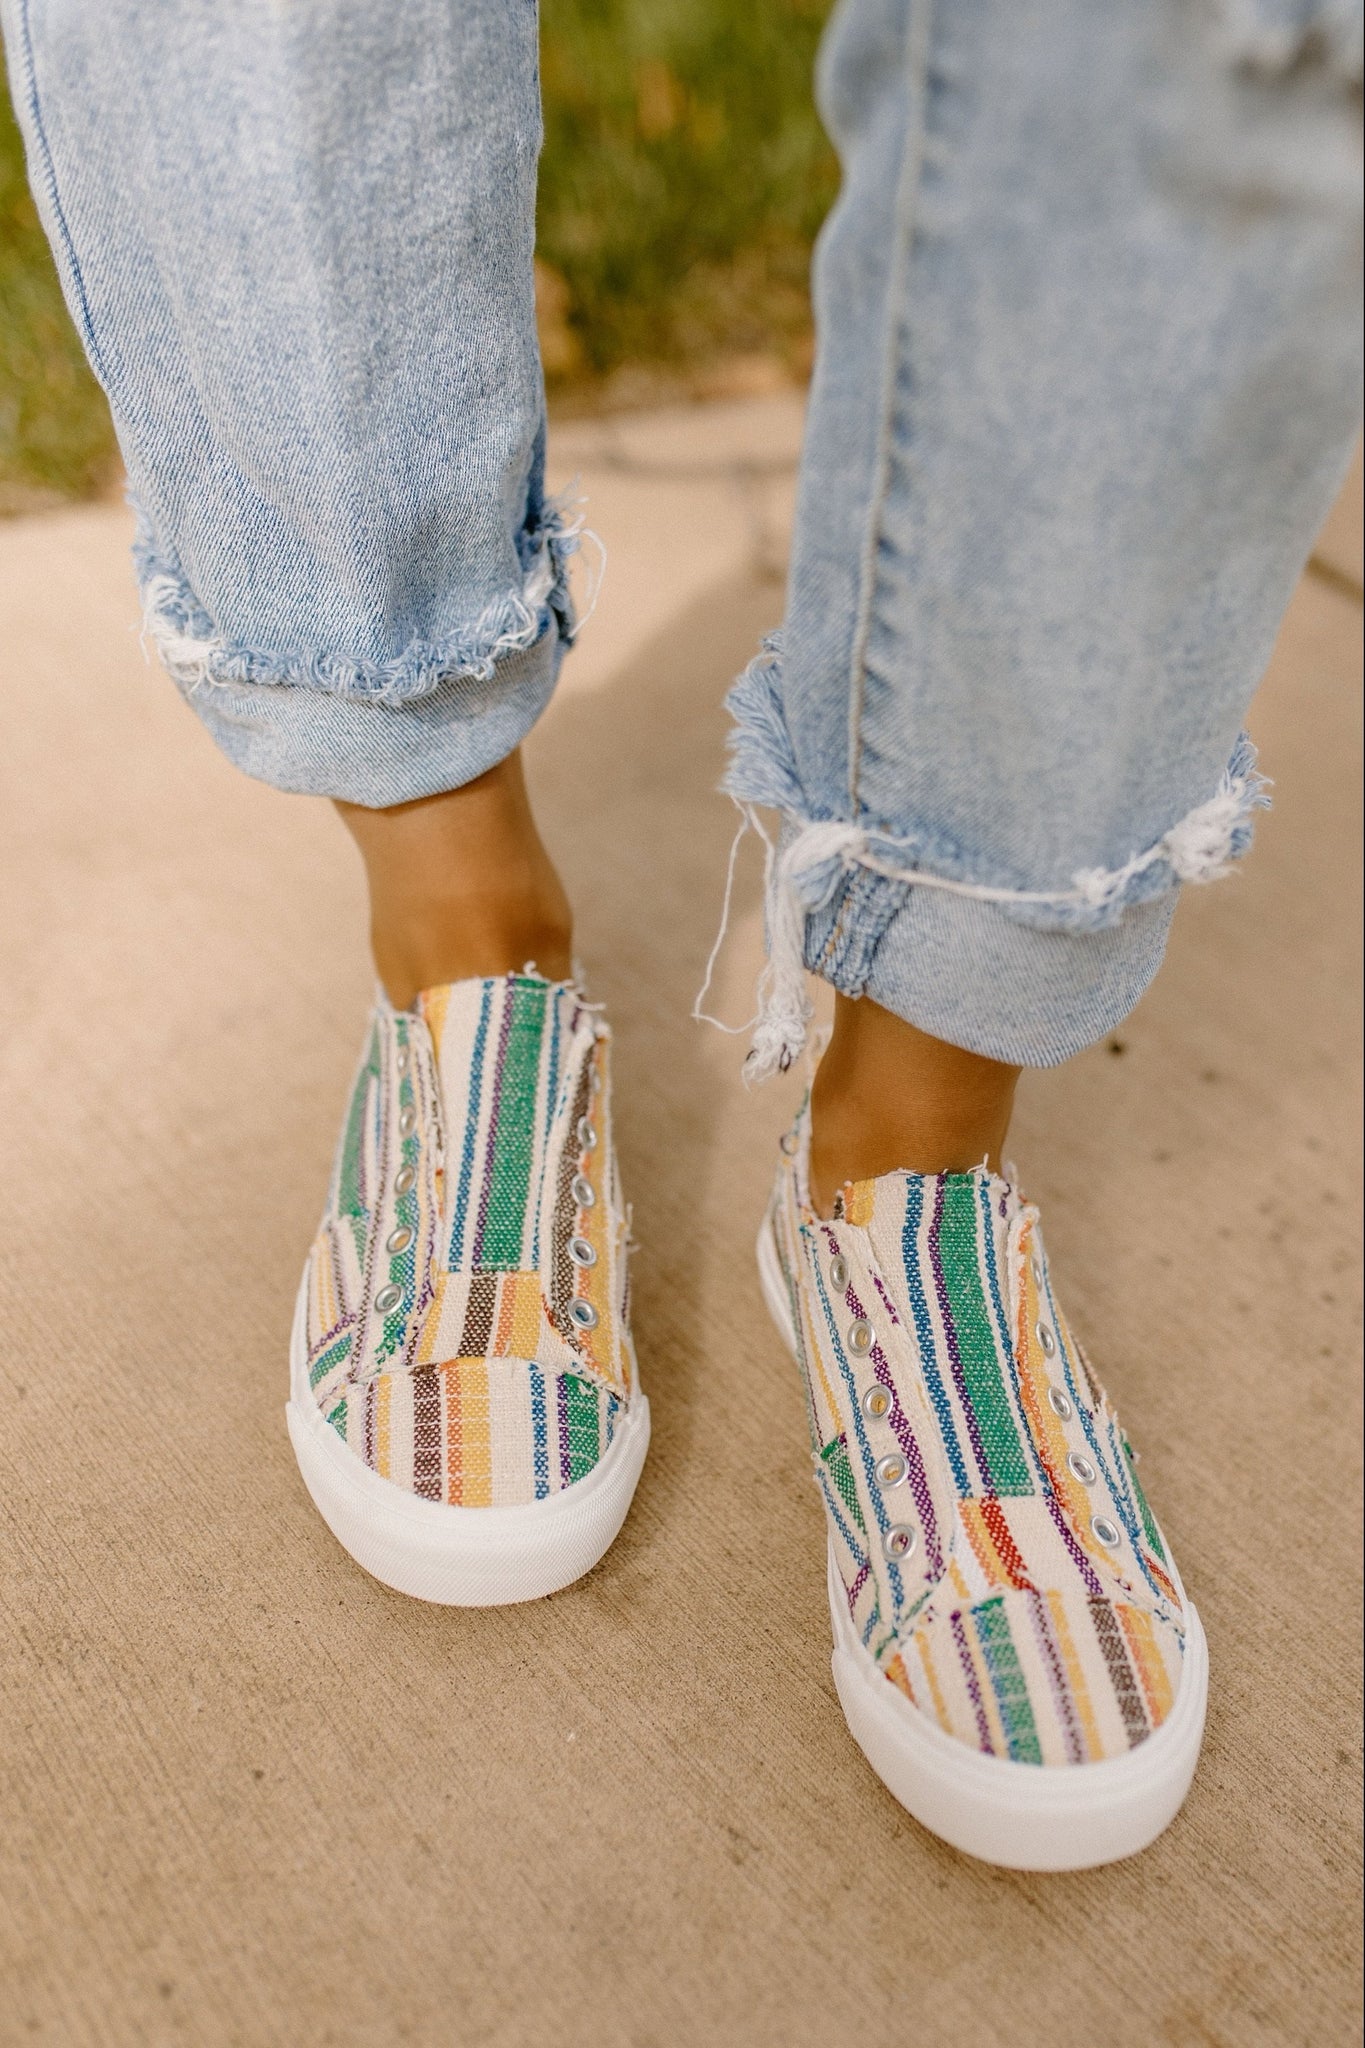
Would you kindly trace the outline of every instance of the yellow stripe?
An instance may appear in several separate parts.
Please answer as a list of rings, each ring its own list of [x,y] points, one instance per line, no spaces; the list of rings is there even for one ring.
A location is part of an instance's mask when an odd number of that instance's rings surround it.
[[[1171,1709],[1173,1694],[1168,1671],[1157,1641],[1151,1616],[1143,1610],[1121,1605],[1116,1610],[1142,1684],[1152,1725],[1159,1726]]]
[[[921,1630],[916,1633],[915,1642],[928,1683],[937,1722],[946,1733],[953,1733],[944,1698],[935,1669],[931,1653],[931,1639],[929,1631]]]
[[[461,1503],[473,1507],[492,1505],[493,1487],[489,1370],[486,1360],[462,1361],[455,1369],[453,1376],[461,1409]]]
[[[981,1502],[967,1498],[959,1503],[959,1515],[968,1536],[974,1554],[985,1576],[989,1587],[1008,1587],[1013,1583],[1002,1562],[994,1540],[984,1521]]]
[[[1047,1600],[1054,1631],[1078,1718],[1081,1724],[1087,1755],[1090,1760],[1099,1760],[1102,1755],[1102,1746],[1092,1704],[1077,1651],[1067,1623],[1062,1596],[1054,1590],[1047,1593]]]
[[[390,1412],[394,1382],[392,1375],[384,1374],[375,1382],[376,1394],[375,1427],[376,1461],[375,1468],[380,1477],[391,1477],[391,1445]]]
[[[536,1272],[520,1272],[507,1277],[506,1287],[511,1300],[510,1351],[517,1357],[533,1360],[537,1357],[541,1334],[542,1310],[540,1275]]]

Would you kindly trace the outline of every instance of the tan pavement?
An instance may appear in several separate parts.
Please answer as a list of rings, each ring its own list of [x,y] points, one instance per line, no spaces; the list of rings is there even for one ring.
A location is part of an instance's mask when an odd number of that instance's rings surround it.
[[[1340,513],[1297,597],[1252,720],[1277,797],[1245,872],[1184,902],[1165,974],[1114,1042],[1026,1086],[1015,1146],[1076,1322],[1119,1401],[1210,1635],[1213,1675],[1207,1755],[1185,1814],[1146,1856],[1095,1874],[1025,1878],[969,1863],[918,1830],[885,1793],[845,1734],[830,1680],[821,1511],[810,1481],[799,1381],[760,1303],[749,1248],[792,1086],[745,1094],[737,1045],[687,1021],[716,921],[732,812],[717,796],[726,683],[779,612],[799,408],[783,399],[562,429],[555,475],[579,474],[611,564],[600,608],[530,749],[536,791],[580,908],[582,952],[617,1024],[623,1171],[637,1210],[638,1343],[655,1416],[655,1447],[624,1536],[588,1581],[530,1609],[466,1614],[404,1602],[353,1568],[308,1504],[284,1432],[287,1330],[369,998],[360,875],[327,805],[279,796],[231,771],[140,650],[122,510],[100,507],[0,527],[0,1389],[0,1900],[0,2044],[322,2048],[934,2048],[1005,2041],[1020,2048],[1331,2048],[1357,2038],[1358,1404],[1356,1388],[1359,514]],[[749,868],[717,999],[745,1016],[761,929]]]

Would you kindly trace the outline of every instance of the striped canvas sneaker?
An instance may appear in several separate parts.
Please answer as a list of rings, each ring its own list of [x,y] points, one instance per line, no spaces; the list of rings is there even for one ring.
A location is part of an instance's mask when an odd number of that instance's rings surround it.
[[[288,1426],[303,1477],[328,1526],[356,1560],[387,1585],[428,1600],[461,1605],[505,1604],[553,1592],[592,1568],[623,1524],[648,1447],[649,1411],[639,1383],[628,1324],[627,1226],[612,1147],[607,1029],[573,986],[526,974],[434,987],[399,1012],[380,994],[340,1140],[326,1210],[305,1270],[294,1323]]]
[[[1022,1869],[1079,1869],[1140,1850],[1175,1816],[1200,1753],[1207,1685],[1205,1638],[1136,1476],[1134,1453],[1054,1298],[1036,1209],[988,1171],[928,1176],[900,1172],[845,1187],[835,1221],[818,1219],[806,1193],[806,1112],[788,1137],[757,1254],[769,1309],[804,1370],[816,1476],[826,1510],[835,1680],[849,1728],[883,1781],[916,1818],[962,1851]]]

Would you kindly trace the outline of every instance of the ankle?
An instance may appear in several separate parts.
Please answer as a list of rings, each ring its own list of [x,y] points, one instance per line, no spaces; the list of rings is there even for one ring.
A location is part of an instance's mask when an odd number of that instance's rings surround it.
[[[572,923],[566,899],[555,902],[551,896],[495,892],[392,902],[379,898],[372,903],[371,944],[378,976],[395,1007],[407,1007],[421,990],[474,977],[497,976],[530,968],[552,980],[568,979],[572,971]]]
[[[393,1003],[405,1008],[421,989],[459,980],[519,971],[530,963],[550,979],[566,979],[572,970],[572,917],[565,891],[536,829],[518,755],[514,753],[490,771],[456,790],[376,811],[339,802],[336,807],[361,852],[369,882],[372,948],[380,978]]]
[[[934,1039],[868,1000],[853,1001],[838,997],[834,1032],[812,1086],[810,1178],[811,1195],[819,1214],[829,1214],[836,1192],[849,1181],[874,1178],[893,1171],[928,1173],[967,1171],[985,1162],[997,1171],[1008,1130],[1018,1069]]]

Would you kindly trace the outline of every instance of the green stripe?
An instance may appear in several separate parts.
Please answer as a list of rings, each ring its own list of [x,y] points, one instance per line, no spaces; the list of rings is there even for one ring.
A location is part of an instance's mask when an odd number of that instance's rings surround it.
[[[820,1455],[831,1480],[851,1519],[860,1532],[866,1535],[866,1526],[845,1444],[841,1438],[836,1438],[823,1448]]]
[[[1001,1371],[994,1328],[982,1281],[977,1234],[982,1224],[976,1184],[971,1176],[944,1176],[938,1243],[943,1272],[968,1398],[977,1423],[994,1493],[1001,1496],[1028,1495],[1035,1491],[1034,1479],[1015,1421]]]
[[[1165,1565],[1167,1560],[1158,1529],[1152,1516],[1145,1493],[1137,1474],[1131,1445],[1125,1435],[1122,1440],[1122,1445],[1132,1491],[1138,1506],[1143,1527],[1148,1545],[1157,1558]]]
[[[520,1270],[534,1145],[534,1118],[546,1009],[546,987],[542,984],[515,984],[510,994],[511,1016],[501,1075],[497,1126],[488,1200],[477,1261],[482,1270]]]
[[[352,1331],[346,1331],[319,1356],[309,1368],[310,1387],[315,1389],[323,1378],[348,1355],[352,1345],[353,1335]]]
[[[379,1077],[379,1042],[377,1025],[372,1032],[365,1065],[358,1078],[349,1109],[340,1167],[338,1201],[338,1214],[360,1219],[366,1214],[360,1196],[360,1164],[370,1083]]]
[[[1011,1760],[1041,1765],[1043,1759],[1027,1688],[1001,1596],[976,1608],[973,1618],[1001,1714]]]
[[[592,1470],[600,1459],[600,1410],[596,1387],[570,1374],[563,1376],[566,1430],[568,1438],[570,1481],[577,1481]]]

